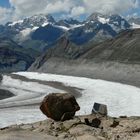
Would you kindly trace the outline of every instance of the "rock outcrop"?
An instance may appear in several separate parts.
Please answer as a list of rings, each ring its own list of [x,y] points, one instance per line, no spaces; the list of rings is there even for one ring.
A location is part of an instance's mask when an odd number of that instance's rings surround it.
[[[26,124],[16,125],[5,128],[1,128],[0,131],[0,140],[9,140],[10,137],[10,140],[39,140],[140,140],[140,117],[119,118],[115,118],[115,122],[116,121],[120,123],[114,127],[112,127],[112,124],[114,124],[114,118],[110,117],[104,117],[92,114],[92,115],[81,116],[77,116],[73,119],[62,122],[52,121],[54,120],[46,119],[45,121],[39,122],[32,124]],[[98,124],[98,120],[102,121],[101,122],[100,127],[96,127],[96,125],[92,126],[87,125],[85,122],[85,118],[87,118],[91,123],[93,119],[94,124]]]
[[[107,116],[108,112],[107,111],[107,106],[103,104],[97,103],[95,103],[92,110],[92,114],[99,114]]]
[[[15,96],[12,92],[8,91],[9,90],[0,89],[0,100],[1,100]]]
[[[76,111],[80,110],[80,108],[74,96],[68,93],[61,94],[59,93],[52,93],[54,94],[50,94],[45,97],[41,104],[40,108],[43,113],[44,114],[48,117],[53,119],[57,121],[62,121],[71,119],[75,114]]]
[[[2,74],[0,74],[0,82],[1,82],[3,78]]]
[[[36,52],[22,47],[12,40],[6,37],[0,37],[0,72],[2,73],[6,73],[20,71],[24,71],[28,69],[34,61],[35,59],[34,52]]]

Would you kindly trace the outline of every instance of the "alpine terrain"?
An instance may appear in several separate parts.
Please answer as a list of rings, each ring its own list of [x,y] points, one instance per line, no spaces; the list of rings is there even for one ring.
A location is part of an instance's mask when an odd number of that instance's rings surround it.
[[[140,47],[140,4],[139,0],[129,0],[125,1],[115,0],[75,0],[0,0],[0,93],[0,140],[93,140],[140,140]]]

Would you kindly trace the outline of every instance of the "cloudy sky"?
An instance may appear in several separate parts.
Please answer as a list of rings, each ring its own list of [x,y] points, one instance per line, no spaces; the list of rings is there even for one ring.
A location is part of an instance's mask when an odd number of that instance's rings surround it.
[[[87,16],[94,12],[107,13],[105,14],[111,13],[120,14],[125,16],[132,15],[139,16],[140,14],[140,0],[0,0],[0,23],[4,23],[8,21],[17,20],[25,17],[30,16],[41,13],[50,14],[52,14],[56,19],[72,17],[83,19]]]

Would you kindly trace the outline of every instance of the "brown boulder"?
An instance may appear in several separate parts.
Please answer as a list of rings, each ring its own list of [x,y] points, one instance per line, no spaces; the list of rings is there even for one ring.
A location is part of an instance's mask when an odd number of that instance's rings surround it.
[[[57,121],[62,121],[71,119],[75,114],[76,111],[80,110],[80,108],[74,96],[68,93],[54,93],[47,95],[44,99],[41,104],[40,109],[43,113],[44,114],[48,117],[53,119]]]

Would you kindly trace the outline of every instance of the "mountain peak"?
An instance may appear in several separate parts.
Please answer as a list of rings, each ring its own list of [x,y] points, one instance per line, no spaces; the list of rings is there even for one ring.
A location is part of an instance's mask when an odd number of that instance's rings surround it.
[[[46,14],[47,15],[43,14],[39,14],[37,15],[33,15],[35,16],[28,17],[22,20],[11,22],[7,23],[6,26],[10,26],[13,27],[13,26],[17,28],[19,25],[20,29],[24,29],[24,27],[29,28],[35,27],[39,27],[45,24],[51,23],[55,23],[55,21],[53,17],[49,14],[48,15]]]
[[[117,14],[111,14],[107,15],[99,13],[94,13],[92,14],[87,18],[87,22],[98,22],[102,24],[107,24],[112,27],[114,31],[119,32],[121,31],[119,30],[122,30],[130,28],[130,24],[121,16]]]
[[[96,13],[98,12],[92,14],[86,19],[91,21],[92,20],[98,20],[100,18],[111,19],[109,18],[119,19],[123,19],[123,17],[117,14],[110,14],[106,15],[108,14]]]
[[[91,14],[87,19],[87,21],[91,21],[94,20],[92,21],[98,20],[98,17],[106,18],[107,16],[103,14],[95,12],[96,13]]]
[[[26,19],[35,20],[39,22],[40,21],[41,22],[46,21],[51,22],[55,22],[54,18],[49,14],[37,14],[39,15],[35,15],[24,19]]]

